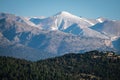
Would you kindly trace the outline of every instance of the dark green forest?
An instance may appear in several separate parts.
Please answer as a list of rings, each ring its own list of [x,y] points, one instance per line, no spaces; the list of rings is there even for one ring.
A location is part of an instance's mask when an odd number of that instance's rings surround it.
[[[120,56],[116,54],[113,52],[103,52],[95,51],[91,51],[83,54],[77,53],[78,54],[72,53],[68,54],[58,57],[48,59],[44,60],[36,61],[34,62],[21,59],[18,59],[10,57],[0,57],[0,80],[119,80],[120,78]]]

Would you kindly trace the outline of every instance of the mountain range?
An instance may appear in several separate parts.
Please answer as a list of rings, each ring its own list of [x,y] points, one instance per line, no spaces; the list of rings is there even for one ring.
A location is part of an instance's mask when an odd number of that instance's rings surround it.
[[[101,17],[97,19],[89,19],[82,17],[76,16],[68,12],[64,11],[62,11],[50,17],[44,18],[46,17],[25,17],[17,16],[12,14],[6,13],[0,13],[0,55],[3,56],[9,56],[26,59],[29,60],[36,60],[43,59],[55,56],[58,56],[69,53],[74,52],[74,53],[83,52],[94,50],[105,51],[114,51],[118,53],[120,52],[120,46],[119,48],[120,40],[120,21],[118,20],[112,20],[106,19]]]

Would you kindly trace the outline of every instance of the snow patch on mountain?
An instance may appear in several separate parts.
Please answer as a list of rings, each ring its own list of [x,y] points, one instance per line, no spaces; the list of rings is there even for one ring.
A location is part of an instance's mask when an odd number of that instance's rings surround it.
[[[107,20],[108,19],[102,18],[104,17],[100,17],[96,19],[97,21],[101,23]]]
[[[86,22],[90,24],[92,25],[90,26],[96,25],[94,23],[89,20],[85,18],[79,18]]]
[[[100,33],[89,28],[83,28],[80,34],[81,35],[87,37],[92,37],[96,38],[94,37],[104,39],[108,39],[110,38]]]
[[[21,17],[21,19],[23,19],[27,24],[31,26],[35,26],[36,28],[36,25],[30,21],[29,22],[29,18],[25,17]]]

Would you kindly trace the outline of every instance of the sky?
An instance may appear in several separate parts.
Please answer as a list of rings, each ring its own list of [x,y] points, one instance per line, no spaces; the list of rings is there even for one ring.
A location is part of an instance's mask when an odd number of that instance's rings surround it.
[[[0,0],[0,12],[3,12],[15,14],[19,16],[24,16],[28,17],[35,16],[44,16],[48,17],[54,15],[59,12],[64,11],[66,11],[75,15],[93,19],[95,19],[99,17],[104,17],[110,19],[120,20],[120,0]]]

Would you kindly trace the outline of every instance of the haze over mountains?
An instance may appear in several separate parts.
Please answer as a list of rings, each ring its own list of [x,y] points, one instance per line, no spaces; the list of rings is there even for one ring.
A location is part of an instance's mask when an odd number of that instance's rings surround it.
[[[19,58],[22,58],[30,60],[37,60],[55,56],[57,56],[72,52],[84,52],[94,50],[111,51],[120,52],[120,46],[119,48],[120,40],[120,21],[114,20],[110,20],[103,18],[93,19],[89,19],[81,17],[76,16],[70,13],[63,11],[47,18],[34,17],[28,18],[24,17],[16,16],[12,14],[4,13],[0,13],[0,55],[3,56],[11,56]]]

